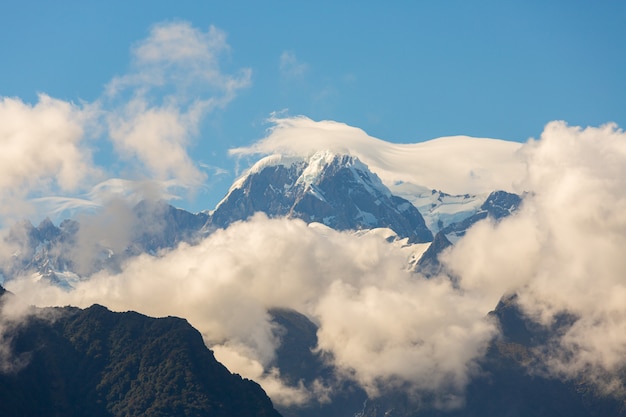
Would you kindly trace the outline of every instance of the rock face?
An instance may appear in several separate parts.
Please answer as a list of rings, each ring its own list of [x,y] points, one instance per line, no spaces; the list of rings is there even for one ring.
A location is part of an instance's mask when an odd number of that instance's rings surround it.
[[[84,217],[80,222],[72,219],[65,220],[57,227],[48,218],[36,227],[27,221],[15,225],[5,242],[16,250],[10,259],[2,259],[0,263],[0,282],[22,275],[34,274],[66,289],[70,289],[84,277],[104,269],[118,272],[126,259],[143,253],[154,254],[173,248],[181,242],[194,243],[215,229],[227,227],[234,222],[247,219],[257,212],[262,212],[271,217],[287,217],[301,219],[309,223],[319,222],[337,230],[356,230],[380,228],[390,228],[401,238],[407,238],[412,243],[432,241],[433,237],[419,211],[408,201],[392,194],[376,175],[355,157],[321,152],[306,160],[273,157],[259,162],[246,177],[235,183],[228,194],[213,212],[190,213],[161,201],[143,201],[128,210],[124,215],[128,224],[122,238],[118,237],[115,241],[91,241],[89,217]]]
[[[136,218],[136,222],[133,232],[131,245],[128,250],[136,254],[145,252],[154,253],[162,249],[174,248],[179,242],[193,242],[197,240],[199,231],[207,220],[208,215],[202,212],[198,213],[191,213],[172,206],[162,201],[149,201],[143,200],[133,208],[133,213]]]
[[[281,341],[276,353],[276,359],[272,365],[278,368],[284,381],[292,386],[304,386],[311,391],[317,383],[329,387],[330,401],[322,403],[315,401],[299,406],[288,406],[278,407],[280,412],[286,417],[351,416],[356,416],[367,400],[367,393],[356,384],[350,381],[342,381],[337,378],[336,371],[324,358],[320,353],[315,351],[317,344],[317,333],[318,327],[305,316],[293,310],[287,309],[271,309],[269,313],[273,321],[278,327],[278,335]]]
[[[452,246],[452,244],[446,237],[444,233],[440,232],[435,235],[433,242],[423,254],[419,260],[414,270],[428,277],[435,276],[442,272],[443,268],[438,256],[447,248]]]
[[[213,228],[223,228],[236,221],[247,219],[256,212],[262,212],[271,217],[285,216],[301,219],[307,222],[319,222],[337,230],[354,230],[380,228],[390,228],[401,238],[408,238],[410,242],[429,242],[433,237],[418,210],[408,201],[400,197],[392,195],[388,188],[366,166],[353,156],[320,152],[306,160],[290,159],[275,156],[264,159],[251,169],[249,174],[234,184],[229,193],[212,214],[206,226],[209,230]]]
[[[233,374],[216,361],[211,351],[205,347],[201,335],[184,320],[171,317],[159,319],[150,318],[133,312],[114,313],[101,306],[95,305],[85,310],[74,308],[51,308],[36,311],[27,321],[8,334],[3,334],[5,341],[11,339],[11,357],[23,365],[10,371],[0,372],[0,401],[3,415],[12,416],[207,416],[256,416],[279,417],[270,400],[257,384]]]

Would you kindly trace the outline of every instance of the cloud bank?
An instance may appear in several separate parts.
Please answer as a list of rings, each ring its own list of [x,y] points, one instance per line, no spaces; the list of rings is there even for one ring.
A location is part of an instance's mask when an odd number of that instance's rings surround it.
[[[475,225],[443,258],[458,280],[455,287],[447,275],[427,279],[406,270],[409,253],[399,245],[390,244],[383,233],[354,234],[306,224],[298,220],[270,219],[260,215],[212,234],[194,246],[184,244],[158,257],[145,254],[129,260],[119,273],[98,272],[67,292],[27,276],[7,283],[7,287],[27,303],[41,306],[70,304],[84,307],[97,302],[116,310],[135,310],[154,316],[175,315],[185,317],[202,332],[206,342],[230,369],[260,382],[278,404],[298,404],[327,397],[329,386],[284,386],[273,363],[280,336],[266,311],[271,308],[290,308],[304,313],[319,326],[318,346],[342,376],[357,382],[373,397],[391,388],[400,388],[416,395],[428,393],[447,406],[460,404],[465,385],[478,370],[476,365],[498,329],[486,316],[504,295],[517,294],[522,311],[531,319],[548,326],[564,313],[576,318],[574,323],[535,351],[537,371],[565,379],[585,378],[609,392],[621,392],[623,386],[616,376],[626,368],[626,292],[624,251],[626,236],[626,134],[614,125],[582,129],[555,122],[548,124],[540,138],[515,147],[515,157],[525,169],[523,175],[510,182],[529,192],[519,212],[497,223],[486,220]],[[313,122],[298,118],[294,123],[311,124],[319,143],[361,146],[375,144],[366,154],[391,163],[393,146],[365,136],[362,131],[332,122]],[[103,224],[112,219],[129,218],[128,205],[112,206],[101,214]],[[125,226],[115,229],[91,229],[94,236],[111,235],[111,240],[124,241]],[[263,142],[235,153],[243,155],[276,139],[274,129]],[[114,181],[101,188],[102,193],[117,186]],[[297,152],[306,152],[313,145],[305,143]],[[85,249],[100,241],[84,241]],[[336,142],[340,131],[345,141]]]
[[[445,275],[428,280],[407,271],[408,253],[376,233],[357,235],[309,226],[298,220],[255,218],[216,232],[195,246],[183,245],[160,257],[145,255],[130,260],[119,274],[98,273],[69,293],[26,278],[9,282],[9,288],[36,306],[73,304],[85,307],[96,301],[118,310],[133,309],[153,316],[174,315],[185,317],[202,332],[207,343],[231,369],[260,381],[268,392],[284,404],[305,402],[317,394],[312,387],[285,387],[271,365],[280,339],[267,314],[267,308],[292,308],[305,314],[319,325],[319,344],[342,376],[356,381],[374,397],[385,387],[401,387],[414,393],[432,392],[451,404],[458,403],[464,387],[497,329],[486,316],[504,295],[518,294],[520,305],[529,318],[549,326],[559,314],[568,313],[578,320],[535,354],[550,374],[560,378],[586,378],[611,391],[621,389],[614,376],[626,366],[626,315],[623,247],[626,243],[626,135],[614,125],[582,129],[555,122],[548,124],[540,139],[526,142],[517,153],[523,157],[527,173],[517,182],[529,192],[520,211],[498,223],[480,222],[446,254],[444,261],[459,280],[456,288]]]
[[[615,375],[626,368],[626,259],[622,253],[626,243],[626,134],[614,125],[587,128],[571,127],[562,122],[553,122],[547,125],[540,139],[526,144],[523,150],[529,170],[522,185],[533,193],[525,199],[520,213],[498,224],[484,222],[471,229],[449,254],[447,261],[449,266],[462,277],[462,288],[483,291],[494,303],[502,294],[518,293],[520,306],[530,318],[547,325],[553,323],[560,314],[570,314],[578,319],[573,326],[538,353],[552,375],[569,378],[587,378],[610,390],[624,390],[623,383],[616,383]]]
[[[130,261],[119,275],[97,274],[68,292],[28,278],[9,282],[8,287],[26,302],[38,305],[76,305],[85,307],[97,302],[118,310],[136,310],[153,316],[174,315],[185,317],[199,329],[220,360],[232,370],[257,379],[275,399],[287,403],[308,401],[314,393],[297,387],[285,388],[271,366],[280,339],[266,311],[276,307],[295,309],[307,315],[319,325],[320,349],[332,355],[334,364],[343,375],[357,381],[374,396],[384,387],[409,385],[416,390],[452,392],[459,396],[473,369],[473,360],[481,356],[496,327],[484,317],[491,306],[481,305],[482,299],[462,295],[445,279],[426,280],[407,271],[407,253],[386,241],[381,234],[354,235],[320,227],[310,227],[300,220],[270,219],[260,215],[250,220],[216,232],[196,246],[183,245],[159,258],[143,255]]]

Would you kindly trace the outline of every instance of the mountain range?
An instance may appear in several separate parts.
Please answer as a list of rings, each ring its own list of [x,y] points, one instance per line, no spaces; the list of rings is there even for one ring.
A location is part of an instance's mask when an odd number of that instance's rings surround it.
[[[68,219],[56,226],[48,218],[35,227],[28,221],[15,225],[5,242],[17,249],[0,266],[4,283],[23,275],[48,281],[70,292],[77,283],[102,270],[120,271],[127,260],[140,255],[159,256],[183,243],[193,245],[217,231],[247,220],[260,211],[270,218],[296,219],[351,233],[388,228],[389,241],[422,248],[417,259],[408,260],[405,267],[429,279],[446,272],[439,256],[458,242],[473,225],[486,219],[497,222],[516,213],[526,197],[498,189],[490,193],[450,195],[438,190],[397,186],[404,196],[397,195],[364,163],[354,155],[322,151],[304,158],[279,155],[265,157],[239,178],[215,209],[193,214],[160,201],[143,201],[129,209],[130,226],[122,242],[93,241],[87,249],[83,235],[90,230],[87,220]],[[43,309],[32,314],[26,323],[3,336],[12,343],[13,354],[27,359],[25,367],[0,375],[2,402],[9,415],[181,415],[251,415],[266,416],[279,415],[259,386],[227,371],[203,344],[201,335],[182,319],[172,318],[153,319],[133,312],[114,313],[99,304],[83,310],[71,307]],[[625,398],[606,395],[584,381],[564,381],[528,372],[527,364],[532,362],[537,344],[550,342],[550,334],[563,329],[539,326],[523,314],[514,295],[504,298],[488,316],[496,322],[501,334],[490,342],[486,355],[480,362],[481,372],[467,384],[465,402],[458,408],[444,410],[427,397],[415,398],[400,389],[391,389],[374,398],[354,381],[340,378],[330,362],[317,350],[319,325],[300,311],[281,308],[268,309],[281,341],[271,365],[277,369],[287,387],[311,387],[319,383],[333,388],[328,401],[276,406],[285,417],[342,416],[376,417],[469,416],[626,416]],[[566,318],[558,326],[571,326]]]
[[[9,259],[0,265],[0,272],[5,279],[26,274],[34,273],[68,289],[83,276],[87,276],[102,269],[117,271],[124,260],[142,253],[156,254],[160,251],[173,248],[181,242],[193,243],[220,228],[226,228],[234,222],[246,220],[259,211],[271,218],[282,217],[301,219],[308,223],[321,223],[336,230],[368,230],[387,227],[400,239],[408,238],[408,243],[427,243],[433,241],[433,231],[427,227],[424,216],[410,201],[391,193],[390,189],[356,157],[324,151],[313,155],[308,160],[277,155],[264,158],[234,183],[228,193],[214,210],[192,213],[174,207],[162,201],[143,200],[129,210],[132,219],[123,243],[117,250],[104,242],[91,242],[90,262],[84,262],[84,245],[80,236],[90,233],[89,224],[72,219],[63,220],[57,227],[47,218],[35,227],[27,220],[15,225],[5,239],[9,245],[17,248]],[[479,196],[452,196],[433,189],[428,207],[423,208],[429,220],[438,224],[432,227],[435,232],[442,230],[449,239],[455,239],[475,222],[488,216],[499,218],[513,211],[521,203],[519,196],[501,191],[488,194],[482,206],[475,203]],[[422,193],[417,198],[424,198]]]

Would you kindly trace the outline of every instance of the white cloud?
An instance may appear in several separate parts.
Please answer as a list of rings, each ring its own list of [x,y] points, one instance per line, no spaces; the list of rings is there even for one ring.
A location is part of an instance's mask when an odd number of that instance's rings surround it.
[[[397,282],[393,284],[386,282],[382,285],[354,284],[338,281],[332,283],[327,294],[320,302],[317,309],[321,325],[318,335],[320,348],[333,354],[335,363],[341,371],[353,377],[374,397],[387,388],[406,389],[415,394],[430,392],[443,397],[462,396],[466,384],[475,369],[474,360],[482,355],[495,331],[494,325],[485,318],[489,308],[482,304],[480,299],[461,294],[452,288],[450,281],[446,278],[427,280],[415,277],[413,281]]]
[[[245,345],[227,342],[223,344],[211,346],[217,359],[222,363],[227,364],[228,368],[231,372],[240,374],[260,384],[274,403],[284,406],[304,405],[316,398],[322,399],[326,393],[315,389],[316,387],[305,387],[302,382],[296,386],[288,386],[281,380],[279,371],[276,367],[269,368],[263,365],[259,360],[255,359],[255,354]]]
[[[250,70],[246,69],[237,72],[221,71],[224,55],[229,49],[224,33],[213,27],[204,32],[184,22],[158,24],[153,27],[149,36],[133,47],[133,61],[128,74],[112,79],[104,96],[95,102],[78,105],[42,95],[34,106],[12,98],[0,98],[0,197],[4,203],[0,206],[0,226],[9,226],[17,218],[40,217],[51,215],[80,215],[85,222],[82,234],[79,262],[86,267],[96,254],[88,249],[106,241],[119,250],[127,242],[129,219],[127,211],[141,199],[175,199],[177,193],[192,192],[206,180],[206,174],[198,167],[189,154],[203,117],[212,110],[226,106],[240,90],[250,84]],[[94,165],[91,152],[108,146],[90,141],[94,138],[112,143],[120,159],[105,168]],[[0,238],[0,258],[10,257],[16,249]],[[123,205],[125,214],[116,222],[111,220],[112,213],[120,213]],[[43,215],[35,209],[46,209]],[[83,235],[87,229],[92,235]]]
[[[175,200],[179,198],[176,192],[185,187],[174,180],[163,181],[147,180],[131,180],[120,178],[110,178],[96,184],[87,192],[71,196],[49,196],[33,198],[28,201],[35,207],[37,212],[58,218],[73,218],[77,216],[94,213],[104,208],[111,202],[117,200],[123,200],[130,205],[134,205],[143,200],[148,200],[152,201],[161,199],[168,200]]]
[[[220,67],[222,55],[229,50],[225,34],[213,26],[205,33],[186,22],[161,23],[153,27],[148,37],[137,44],[133,51],[133,63],[131,71],[125,75],[114,79],[107,87],[108,98],[112,103],[121,98],[124,102],[107,117],[111,138],[119,155],[124,159],[138,162],[144,167],[146,177],[161,180],[175,179],[189,186],[199,186],[207,176],[198,168],[188,153],[193,138],[197,136],[200,123],[203,117],[215,109],[225,107],[236,95],[238,91],[250,85],[251,70],[244,69],[235,74],[224,72]]]
[[[308,70],[308,64],[300,61],[296,56],[294,52],[290,51],[283,51],[280,57],[280,63],[279,67],[282,75],[289,78],[299,78],[303,76]]]
[[[17,372],[24,368],[29,362],[29,355],[25,354],[17,355],[13,349],[13,338],[17,329],[26,323],[27,317],[33,314],[37,310],[28,306],[15,297],[8,297],[4,296],[0,305],[0,372],[7,374]]]
[[[213,27],[204,33],[185,22],[155,24],[148,37],[134,46],[132,64],[128,73],[112,80],[107,87],[105,95],[94,103],[77,105],[42,94],[33,106],[15,98],[0,97],[0,195],[4,203],[0,209],[0,217],[33,214],[32,203],[50,205],[57,210],[73,210],[82,207],[92,208],[98,205],[85,190],[104,177],[105,168],[95,166],[91,153],[99,148],[87,140],[95,137],[112,142],[122,163],[115,164],[119,172],[108,172],[110,176],[130,176],[138,183],[161,183],[161,198],[171,198],[174,191],[193,189],[206,181],[206,174],[198,167],[189,154],[203,117],[214,109],[226,106],[240,90],[250,84],[251,72],[248,68],[235,72],[223,71],[224,55],[230,49],[223,32]]]
[[[189,99],[188,93],[197,96],[199,92],[212,92],[213,98],[210,102],[215,106],[223,106],[233,99],[238,90],[248,86],[250,82],[251,70],[246,68],[235,74],[224,73],[221,68],[222,56],[230,50],[225,33],[212,25],[206,33],[194,27],[187,22],[175,22],[173,23],[161,23],[153,26],[148,37],[137,44],[132,50],[132,70],[127,74],[113,79],[107,87],[107,94],[113,97],[129,88],[135,93],[141,95],[148,94],[150,89],[165,87],[173,89],[178,97]]]
[[[46,193],[74,191],[81,188],[87,180],[96,175],[97,171],[92,165],[91,152],[85,141],[85,128],[92,116],[90,107],[80,108],[69,103],[51,98],[45,95],[40,95],[36,104],[31,105],[14,98],[0,98],[0,198],[4,199],[0,211],[1,215],[25,215],[25,199],[29,196]]]
[[[441,190],[451,194],[479,193],[490,192],[497,189],[513,191],[524,174],[524,164],[517,152],[522,145],[518,143],[492,139],[482,139],[463,136],[441,138],[421,143],[409,144],[394,144],[369,136],[363,130],[333,121],[314,121],[305,117],[293,117],[289,118],[271,118],[272,126],[266,138],[248,147],[232,149],[231,154],[238,157],[279,153],[287,155],[308,156],[322,149],[348,153],[357,156],[375,172],[387,186],[393,190],[395,185],[399,181]]]
[[[528,316],[547,325],[562,313],[574,314],[580,319],[556,341],[556,345],[541,352],[543,361],[555,375],[570,378],[584,377],[616,390],[613,377],[621,370],[626,369],[626,260],[623,249],[626,245],[626,134],[614,125],[583,129],[569,126],[562,122],[552,122],[546,126],[540,140],[528,142],[523,149],[528,165],[528,174],[522,185],[533,193],[527,197],[519,213],[497,224],[483,223],[470,230],[450,253],[448,263],[462,278],[461,284],[465,289],[487,291],[493,301],[503,293],[518,292],[520,304]]]
[[[234,155],[278,152],[301,155],[324,148],[351,152],[369,164],[387,181],[402,179],[424,184],[456,185],[465,190],[476,182],[475,173],[490,187],[527,189],[529,193],[519,213],[498,223],[486,221],[475,225],[446,256],[447,265],[461,278],[456,289],[443,277],[425,280],[406,271],[407,254],[375,233],[356,236],[285,219],[269,220],[261,216],[217,232],[195,246],[182,245],[159,259],[146,255],[130,260],[119,275],[97,274],[68,293],[25,277],[6,284],[26,302],[41,305],[87,305],[98,302],[117,310],[131,309],[155,316],[174,315],[188,318],[227,366],[261,382],[278,402],[297,405],[325,393],[301,386],[285,387],[272,364],[279,339],[266,310],[273,307],[293,308],[307,315],[319,325],[319,349],[328,353],[342,376],[356,380],[373,396],[385,387],[404,387],[415,393],[428,392],[452,402],[458,398],[496,328],[485,317],[503,295],[517,293],[521,307],[532,319],[548,324],[565,311],[580,319],[541,352],[543,362],[554,376],[573,378],[584,376],[610,390],[620,389],[612,376],[626,367],[626,283],[623,277],[626,266],[626,135],[614,125],[582,129],[555,122],[547,125],[541,139],[522,145],[467,138],[446,138],[415,145],[394,145],[370,137],[361,130],[334,122],[314,122],[305,118],[277,119],[267,138],[249,148],[233,150]],[[15,183],[27,190],[74,189],[91,173],[87,151],[82,143],[82,113],[72,106],[43,96],[38,105],[29,106],[17,100],[3,99],[3,117],[15,119],[1,127],[3,141],[41,160],[29,173],[7,163],[0,187],[6,193]],[[84,199],[109,208],[99,211],[81,243],[86,261],[102,241],[119,249],[125,243],[131,218],[128,202],[140,195],[162,195],[177,181],[132,183],[117,179],[98,184]],[[46,136],[70,154],[67,160],[58,153],[36,156],[37,139]],[[61,172],[58,182],[45,181],[48,174]],[[512,163],[499,178],[496,174],[502,163]],[[462,160],[481,151],[476,163]],[[27,126],[34,120],[39,122],[29,136]],[[165,170],[163,176],[187,176]],[[26,143],[10,141],[25,134]],[[70,208],[84,202],[67,200]],[[106,227],[114,220],[119,227]]]
[[[149,108],[143,100],[138,100],[127,105],[123,114],[110,117],[109,121],[111,138],[115,144],[118,153],[123,159],[140,162],[144,167],[147,178],[162,180],[176,179],[183,183],[196,186],[205,180],[205,175],[198,169],[187,151],[191,137],[194,133],[198,123],[197,114],[180,114],[178,107],[155,107]]]
[[[300,403],[316,395],[327,396],[324,390],[307,391],[302,387],[283,387],[271,366],[279,339],[266,310],[276,307],[296,309],[320,324],[320,349],[331,353],[335,364],[344,376],[354,379],[375,395],[379,389],[397,384],[410,387],[416,391],[459,393],[473,368],[473,360],[481,355],[495,328],[485,317],[491,306],[482,305],[482,299],[462,295],[445,280],[425,280],[406,271],[407,252],[375,233],[358,236],[318,227],[309,227],[303,221],[282,219],[269,220],[263,216],[257,216],[248,222],[235,224],[225,230],[217,231],[196,246],[183,245],[160,258],[144,255],[130,261],[119,275],[97,274],[69,293],[26,278],[9,282],[7,287],[27,302],[42,306],[74,304],[84,307],[97,302],[116,310],[135,310],[154,316],[173,315],[185,317],[201,331],[208,345],[214,348],[219,360],[248,377],[254,377],[284,403]]]

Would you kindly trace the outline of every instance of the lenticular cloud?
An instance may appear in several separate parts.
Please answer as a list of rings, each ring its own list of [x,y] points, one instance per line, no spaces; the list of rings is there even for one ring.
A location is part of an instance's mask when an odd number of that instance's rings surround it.
[[[406,182],[455,194],[476,194],[500,190],[512,191],[524,172],[523,162],[518,152],[522,144],[514,142],[494,139],[476,138],[465,136],[443,137],[420,143],[408,144],[391,143],[370,136],[361,129],[331,120],[317,121],[302,116],[270,119],[272,126],[267,137],[247,147],[232,149],[231,154],[238,157],[273,154],[307,157],[321,150],[327,149],[339,153],[348,153],[358,157],[363,162],[393,191],[398,182]]]

